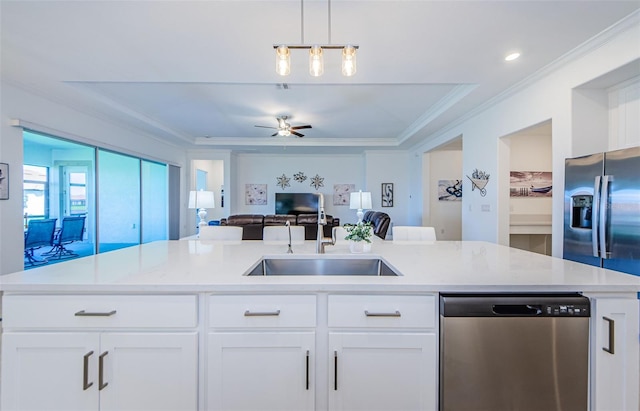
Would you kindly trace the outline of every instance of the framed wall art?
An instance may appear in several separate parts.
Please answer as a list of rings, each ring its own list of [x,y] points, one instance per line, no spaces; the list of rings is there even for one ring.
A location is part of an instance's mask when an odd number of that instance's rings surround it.
[[[394,198],[393,197],[393,183],[382,183],[381,186],[381,206],[384,207],[393,207]]]
[[[438,180],[438,201],[462,201],[462,180],[458,179],[454,180]]]
[[[510,173],[510,197],[552,197],[552,172],[512,171]]]
[[[6,163],[0,163],[0,200],[9,200],[9,165]]]
[[[355,184],[334,184],[333,205],[340,206],[349,206],[350,202],[350,193],[355,191]]]
[[[267,205],[267,184],[245,184],[245,205]]]

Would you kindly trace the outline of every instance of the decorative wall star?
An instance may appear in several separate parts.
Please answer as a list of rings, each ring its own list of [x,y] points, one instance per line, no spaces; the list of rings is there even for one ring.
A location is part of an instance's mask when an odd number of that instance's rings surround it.
[[[313,186],[317,191],[319,187],[323,187],[324,185],[323,183],[324,179],[317,174],[312,178],[311,179],[311,184],[309,185]]]
[[[277,178],[277,185],[280,186],[283,190],[287,187],[290,187],[289,181],[291,179],[284,174],[282,176],[278,177]]]
[[[307,178],[307,176],[303,173],[305,172],[299,172],[294,174],[294,180],[300,183],[304,182]]]

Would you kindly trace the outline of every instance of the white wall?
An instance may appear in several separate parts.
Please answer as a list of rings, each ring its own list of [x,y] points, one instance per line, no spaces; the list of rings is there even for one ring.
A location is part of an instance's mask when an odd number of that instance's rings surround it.
[[[301,155],[277,154],[239,154],[233,158],[234,181],[228,195],[234,200],[229,214],[273,214],[275,210],[275,192],[316,192],[324,194],[326,214],[341,218],[341,224],[356,222],[356,212],[347,206],[333,205],[334,184],[355,184],[355,189],[372,192],[372,209],[388,213],[396,224],[408,224],[411,201],[421,193],[411,190],[407,152],[370,151],[362,155]],[[267,205],[245,205],[245,184],[267,184]],[[381,183],[394,183],[394,207],[381,207]],[[290,186],[283,189],[277,185],[277,178],[283,175],[290,178]],[[324,186],[317,190],[309,184],[316,174],[322,178]],[[293,175],[298,172],[303,172],[308,179],[302,183],[293,180]]]
[[[429,167],[428,178],[424,179],[429,182],[423,194],[428,200],[429,207],[427,212],[425,213],[423,225],[435,227],[437,240],[462,240],[461,213],[462,201],[439,201],[438,196],[438,184],[439,180],[462,180],[463,186],[470,183],[468,180],[464,181],[462,174],[462,162],[463,154],[461,150],[437,150],[429,153],[425,153],[425,163]]]
[[[553,140],[552,145],[553,186],[556,193],[564,191],[564,158],[575,156],[574,147],[583,145],[579,142],[582,136],[574,134],[574,123],[585,120],[582,116],[574,119],[572,108],[573,89],[640,58],[640,15],[636,14],[631,17],[593,42],[590,49],[581,50],[581,54],[553,71],[545,70],[512,90],[499,101],[452,126],[416,148],[425,153],[459,136],[463,135],[463,174],[469,175],[477,168],[491,174],[486,196],[482,197],[477,190],[472,191],[469,184],[464,185],[462,212],[463,240],[483,240],[507,245],[509,240],[508,223],[508,178],[502,179],[498,177],[508,175],[509,165],[504,163],[504,156],[499,154],[505,149],[498,144],[500,138],[551,119]],[[553,199],[553,256],[562,256],[563,220],[563,196],[557,194]],[[609,138],[606,134],[597,136],[591,147],[601,147],[600,140],[607,146]]]
[[[320,155],[258,154],[239,154],[234,157],[235,181],[227,194],[233,199],[233,205],[229,214],[275,214],[275,192],[304,193],[323,193],[325,200],[325,213],[340,218],[342,224],[356,221],[356,210],[350,210],[348,206],[333,206],[333,196],[334,184],[355,184],[355,189],[366,191],[364,168],[364,157],[360,155]],[[267,205],[249,205],[245,203],[245,184],[267,184]],[[311,179],[317,175],[324,179],[322,187],[317,190],[310,185]],[[290,179],[290,186],[283,189],[277,185],[279,177],[284,175]],[[307,178],[304,182],[294,181],[293,174],[303,172]]]
[[[417,159],[407,152],[403,151],[369,151],[365,153],[366,189],[372,193],[372,204],[374,209],[389,214],[392,225],[420,225],[420,218],[413,214],[413,205],[420,204],[422,195],[420,186],[416,184],[411,170]],[[394,198],[393,207],[381,207],[381,195],[382,183],[394,183]],[[387,234],[391,235],[391,229]]]

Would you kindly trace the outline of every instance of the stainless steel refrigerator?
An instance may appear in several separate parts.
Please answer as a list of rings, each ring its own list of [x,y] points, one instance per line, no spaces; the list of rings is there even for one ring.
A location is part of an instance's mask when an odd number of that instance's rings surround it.
[[[636,275],[640,275],[640,147],[626,149],[569,159],[565,160],[564,235],[563,257],[566,259]]]

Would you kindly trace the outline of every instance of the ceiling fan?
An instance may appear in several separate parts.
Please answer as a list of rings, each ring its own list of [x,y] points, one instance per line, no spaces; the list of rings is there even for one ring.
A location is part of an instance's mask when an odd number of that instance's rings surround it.
[[[255,125],[255,127],[276,129],[278,131],[271,136],[278,136],[276,135],[284,136],[288,136],[292,134],[298,137],[303,137],[304,135],[294,130],[313,128],[311,125],[291,126],[286,120],[290,117],[286,116],[280,116],[276,118],[278,122],[278,127]]]

